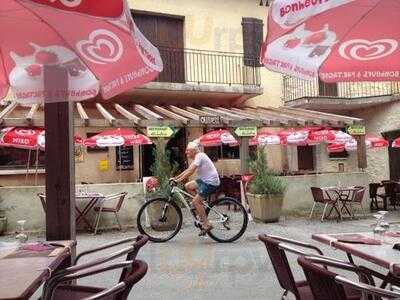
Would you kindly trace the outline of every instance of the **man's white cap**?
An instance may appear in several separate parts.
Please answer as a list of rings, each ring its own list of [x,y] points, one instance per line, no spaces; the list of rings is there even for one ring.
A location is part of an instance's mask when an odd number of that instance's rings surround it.
[[[189,142],[187,146],[187,149],[192,149],[198,151],[200,150],[199,145],[197,141],[198,140],[194,140],[194,141]]]

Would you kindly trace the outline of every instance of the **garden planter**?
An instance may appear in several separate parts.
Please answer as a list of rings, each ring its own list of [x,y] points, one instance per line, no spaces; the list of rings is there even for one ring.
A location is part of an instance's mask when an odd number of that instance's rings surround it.
[[[257,221],[266,222],[277,222],[281,214],[283,203],[284,194],[262,195],[247,193],[247,197],[252,217]]]

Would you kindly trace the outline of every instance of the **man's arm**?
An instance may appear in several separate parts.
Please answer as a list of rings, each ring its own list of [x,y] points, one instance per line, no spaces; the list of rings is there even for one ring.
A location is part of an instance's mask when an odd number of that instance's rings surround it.
[[[198,166],[192,163],[187,169],[177,176],[172,179],[176,180],[174,181],[181,182],[188,178],[193,174],[194,174],[198,167]]]

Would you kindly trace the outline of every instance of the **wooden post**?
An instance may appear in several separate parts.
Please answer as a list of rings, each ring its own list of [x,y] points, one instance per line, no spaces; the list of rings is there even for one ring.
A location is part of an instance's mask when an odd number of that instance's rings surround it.
[[[367,168],[366,146],[365,139],[365,135],[356,135],[355,138],[357,142],[357,152],[358,164],[358,168],[363,169]]]
[[[248,173],[249,171],[249,143],[250,137],[240,137],[240,159],[241,173],[242,175]]]
[[[46,93],[45,98],[45,131],[46,145],[45,154],[46,176],[46,200],[47,204],[46,213],[46,240],[75,240],[76,236],[75,225],[75,183],[73,141],[73,104],[66,100],[66,93],[68,90],[68,75],[67,70],[58,66],[47,66],[44,70],[44,85]]]

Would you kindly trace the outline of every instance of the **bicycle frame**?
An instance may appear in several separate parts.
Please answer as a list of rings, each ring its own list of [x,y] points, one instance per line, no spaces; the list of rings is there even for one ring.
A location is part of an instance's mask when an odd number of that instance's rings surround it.
[[[197,222],[198,222],[194,209],[189,205],[193,203],[194,196],[176,186],[173,186],[171,191],[171,195],[169,197],[169,201],[174,201],[172,196],[176,195],[175,199],[179,199],[179,200],[185,207],[191,211],[192,217],[196,223]],[[203,201],[203,206],[207,209],[211,210],[218,215],[221,219],[219,222],[224,223],[228,218],[216,210],[215,210],[211,207],[210,207],[206,201]],[[186,199],[188,198],[192,200],[190,202]],[[165,212],[163,210],[163,216]],[[187,198],[184,197],[186,196]]]

